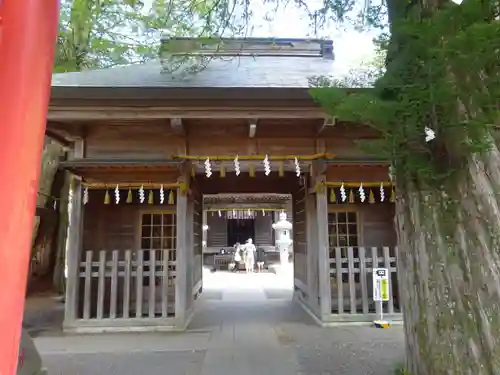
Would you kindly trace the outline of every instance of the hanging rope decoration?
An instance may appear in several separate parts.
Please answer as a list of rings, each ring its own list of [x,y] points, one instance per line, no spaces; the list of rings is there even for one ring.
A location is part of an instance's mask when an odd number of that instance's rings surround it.
[[[354,202],[355,204],[355,197],[352,189],[350,189],[349,194],[349,203],[353,204]]]
[[[128,204],[132,203],[133,201],[132,191],[130,187],[128,190],[128,192],[126,202]]]
[[[263,162],[264,166],[265,174],[267,177],[271,172],[271,168],[268,155],[266,155]]]
[[[205,174],[207,178],[211,177],[213,174],[211,162],[222,162],[233,161],[235,173],[238,177],[241,173],[241,169],[240,160],[244,160],[249,162],[249,168],[251,176],[255,177],[255,165],[252,165],[252,162],[256,164],[261,159],[264,167],[264,175],[269,176],[272,172],[271,161],[279,162],[278,167],[278,173],[280,177],[284,177],[285,173],[285,161],[294,161],[295,175],[299,178],[302,173],[300,164],[300,160],[309,161],[309,162],[320,159],[332,159],[336,155],[324,153],[326,154],[303,155],[299,156],[291,155],[281,155],[270,156],[269,154],[261,155],[253,155],[241,156],[237,155],[234,157],[225,155],[221,156],[195,156],[191,155],[173,156],[174,159],[183,160],[190,160],[199,162],[204,161]],[[227,169],[226,165],[220,165],[219,169],[221,178],[225,177],[227,173]],[[191,167],[191,177],[196,177],[196,167]]]
[[[123,201],[122,191],[118,183],[112,191],[107,187],[105,187],[104,202],[107,205],[111,204],[111,194],[113,194],[115,204],[119,204]],[[147,184],[152,187],[148,192],[148,204],[155,204],[155,192],[156,186],[159,186],[159,199],[160,204],[165,204],[165,186],[163,185]],[[83,190],[82,198],[83,204],[88,204],[89,200],[89,188],[96,188],[96,186],[92,184],[85,184]],[[138,194],[138,199],[140,203],[144,203],[146,201],[144,184],[137,190]],[[175,189],[170,189],[168,196],[168,205],[175,205]],[[133,196],[132,187],[129,187],[127,192],[126,203],[129,204],[133,203]],[[179,184],[167,184],[168,186],[177,187]]]
[[[142,184],[138,192],[139,198],[140,203],[144,203],[145,197],[145,193],[143,185]]]
[[[104,200],[104,204],[107,205],[111,204],[110,203],[110,198],[109,191],[110,190],[106,189]]]
[[[254,176],[255,178],[255,167],[254,165],[250,165],[249,168],[249,176],[253,178]]]
[[[336,194],[334,189],[331,189],[330,192],[330,203],[337,203]]]
[[[375,202],[375,197],[372,189],[370,189],[369,192],[369,202],[370,204],[374,204]]]
[[[284,168],[285,166],[283,161],[282,160],[279,164],[279,168],[278,171],[279,177],[284,177],[285,172],[285,168]]]
[[[160,192],[160,204],[163,204],[164,202],[164,197],[165,199],[163,185],[161,185]]]
[[[83,193],[83,204],[86,205],[89,201],[89,194],[88,189],[89,188],[85,187]]]
[[[116,187],[114,191],[115,199],[115,204],[119,204],[120,200],[120,194],[119,185],[116,185]]]

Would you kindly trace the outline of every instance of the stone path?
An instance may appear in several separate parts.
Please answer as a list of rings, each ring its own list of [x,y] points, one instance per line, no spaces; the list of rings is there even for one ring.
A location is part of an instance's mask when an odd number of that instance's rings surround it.
[[[198,311],[191,324],[188,332],[180,334],[152,333],[132,334],[112,334],[60,337],[38,337],[36,341],[51,375],[106,375],[110,374],[131,375],[221,375],[225,374],[252,375],[392,375],[395,367],[403,361],[403,334],[400,326],[385,330],[362,326],[320,328],[292,301],[291,280],[274,274],[238,274],[217,273],[205,275],[204,295],[198,305]]]

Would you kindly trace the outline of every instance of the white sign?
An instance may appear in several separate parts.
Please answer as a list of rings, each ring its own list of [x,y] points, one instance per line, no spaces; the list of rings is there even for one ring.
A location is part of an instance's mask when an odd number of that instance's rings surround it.
[[[373,271],[373,300],[380,302],[389,300],[389,270],[386,268],[374,268]]]

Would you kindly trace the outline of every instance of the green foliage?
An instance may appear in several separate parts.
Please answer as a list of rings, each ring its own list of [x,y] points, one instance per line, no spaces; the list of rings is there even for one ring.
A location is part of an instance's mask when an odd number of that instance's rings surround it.
[[[401,366],[394,370],[394,375],[412,375],[403,367],[405,366]]]
[[[387,59],[386,72],[381,72],[372,89],[363,91],[349,90],[349,82],[344,80],[317,81],[310,94],[330,112],[342,120],[366,124],[380,131],[383,140],[370,150],[379,156],[388,156],[395,169],[396,178],[409,179],[420,185],[439,187],[463,169],[471,153],[486,152],[490,147],[490,133],[492,125],[498,122],[498,99],[500,95],[500,77],[498,73],[500,57],[500,23],[495,21],[494,6],[488,7],[479,0],[467,0],[460,6],[445,4],[431,13],[426,8],[414,9],[402,18],[392,20],[391,52]],[[425,141],[425,127],[434,130],[436,138],[429,142]]]
[[[237,16],[234,10],[234,3],[227,0],[153,0],[151,7],[146,8],[143,1],[137,0],[61,0],[60,22],[54,72],[78,71],[141,62],[158,57],[161,37],[197,36],[196,37],[239,33],[246,27],[245,14]]]

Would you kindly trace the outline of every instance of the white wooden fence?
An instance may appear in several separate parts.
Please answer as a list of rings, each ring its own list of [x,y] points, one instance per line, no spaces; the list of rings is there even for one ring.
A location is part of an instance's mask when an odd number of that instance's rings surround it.
[[[144,318],[148,319],[173,317],[175,310],[175,281],[176,273],[175,250],[127,250],[123,251],[115,250],[104,250],[97,252],[91,251],[85,251],[85,261],[80,263],[80,309],[79,320],[90,320]]]
[[[372,315],[378,311],[379,305],[373,302],[373,285],[372,272],[373,268],[387,268],[389,272],[389,301],[383,303],[384,314],[396,314],[400,312],[399,294],[397,284],[397,275],[396,260],[397,248],[381,247],[372,247],[368,248],[362,247],[336,247],[330,249],[330,282],[332,315],[338,315],[349,314]]]

